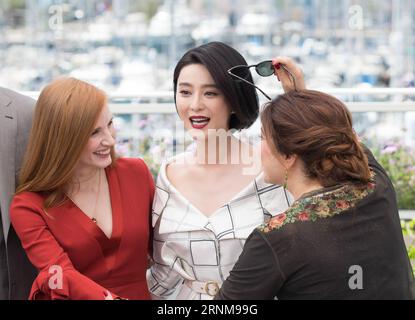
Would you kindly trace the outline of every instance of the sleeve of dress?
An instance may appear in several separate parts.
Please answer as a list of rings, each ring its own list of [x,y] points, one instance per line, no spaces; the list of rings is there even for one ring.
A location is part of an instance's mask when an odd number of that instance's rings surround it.
[[[176,290],[183,282],[183,277],[173,268],[174,264],[179,262],[177,255],[169,246],[169,242],[160,235],[158,231],[162,213],[165,208],[169,196],[167,192],[156,186],[155,191],[152,210],[152,262],[151,266],[147,271],[147,281],[149,290],[153,300],[160,300],[172,298],[173,294]],[[160,174],[159,176],[157,185],[160,185]]]
[[[174,270],[173,266],[177,261],[177,256],[173,249],[169,249],[168,243],[155,240],[153,242],[153,262],[150,269],[147,272],[147,281],[150,293],[153,300],[160,300],[169,299],[176,290],[183,282],[183,277]]]
[[[154,178],[153,177],[150,170],[147,165],[144,161],[145,160],[139,159],[141,160],[143,165],[145,168],[146,174],[146,178],[148,182],[150,194],[150,203],[152,203],[154,198],[155,188]]]
[[[260,231],[254,230],[248,238],[244,246],[244,249],[230,274],[223,284],[219,292],[214,299],[217,300],[270,300],[275,298],[284,281],[284,277],[280,269],[277,257],[275,255],[274,251],[265,237]]]
[[[262,180],[257,183],[258,194],[262,208],[263,208],[264,214],[270,218],[283,212],[290,206],[293,201],[292,195],[282,186],[268,184]]]
[[[101,300],[105,299],[107,289],[101,286],[89,278],[80,273],[75,269],[67,255],[51,233],[44,219],[35,206],[28,203],[29,202],[18,195],[12,201],[10,211],[12,224],[21,241],[22,245],[26,252],[28,257],[33,265],[39,270],[39,274],[33,283],[29,298],[30,300],[43,299]],[[119,297],[111,293],[114,298]]]

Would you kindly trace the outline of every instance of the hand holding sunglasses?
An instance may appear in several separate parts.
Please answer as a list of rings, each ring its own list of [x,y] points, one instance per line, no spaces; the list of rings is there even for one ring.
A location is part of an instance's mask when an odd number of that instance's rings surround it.
[[[297,91],[306,90],[305,84],[304,77],[302,69],[298,66],[294,60],[288,57],[281,56],[273,59],[272,60],[273,65],[276,67],[276,75],[281,82],[285,93],[293,90]],[[292,79],[295,79],[294,83]],[[280,66],[280,68],[277,67]]]
[[[254,67],[257,73],[261,76],[266,77],[270,76],[274,74],[275,70],[273,63],[274,62],[270,60],[266,60],[259,63],[255,65],[241,65],[235,66],[229,69],[228,72],[235,80],[239,80],[244,82],[253,86],[261,92],[268,100],[272,100],[266,93],[250,81],[251,77],[249,69]],[[291,80],[294,86],[294,90],[297,90],[296,87],[295,79],[293,75],[283,64],[279,64],[280,67],[287,72],[291,78]]]

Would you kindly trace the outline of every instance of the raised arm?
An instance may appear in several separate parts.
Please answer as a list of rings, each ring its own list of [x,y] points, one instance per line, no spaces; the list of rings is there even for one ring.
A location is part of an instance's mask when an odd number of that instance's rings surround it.
[[[282,82],[282,85],[285,92],[288,92],[294,90],[302,90],[306,89],[305,84],[304,75],[302,69],[295,63],[293,59],[288,57],[280,56],[272,59],[275,70],[274,74],[277,76],[278,80]]]

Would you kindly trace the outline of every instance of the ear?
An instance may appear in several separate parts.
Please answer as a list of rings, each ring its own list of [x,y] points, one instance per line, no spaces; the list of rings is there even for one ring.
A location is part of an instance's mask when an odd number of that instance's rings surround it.
[[[288,170],[294,166],[298,159],[298,156],[295,154],[291,154],[293,155],[288,155],[284,156],[284,167]]]

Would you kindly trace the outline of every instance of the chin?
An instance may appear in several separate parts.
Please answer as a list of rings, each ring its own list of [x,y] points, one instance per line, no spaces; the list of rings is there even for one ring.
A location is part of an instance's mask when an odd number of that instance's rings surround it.
[[[112,159],[110,159],[110,160],[106,162],[106,164],[102,167],[105,168],[111,165],[112,163]]]
[[[272,183],[266,175],[264,175],[264,181],[267,183],[271,184]]]
[[[112,160],[111,158],[108,160],[97,162],[95,164],[96,167],[99,168],[103,169],[111,165],[112,164]]]
[[[204,131],[197,129],[193,129],[193,128],[188,131],[191,136],[193,140],[205,140],[206,138],[206,133]]]
[[[274,179],[268,175],[264,172],[264,180],[265,182],[270,184],[281,185],[280,181],[276,181],[279,179]]]

